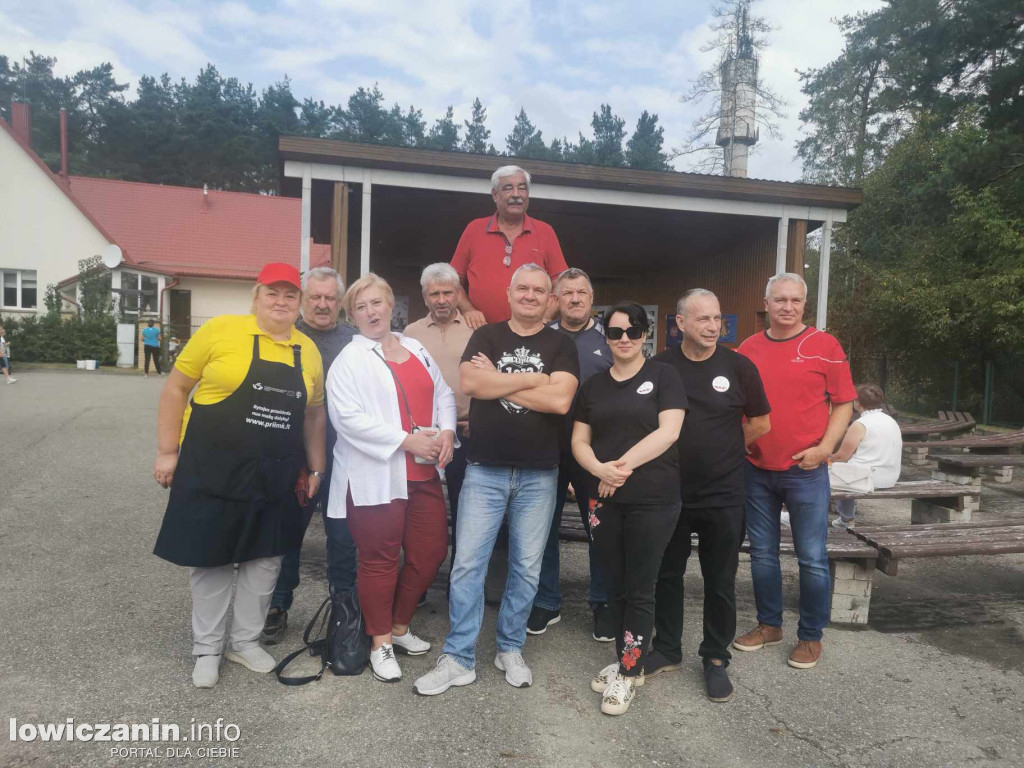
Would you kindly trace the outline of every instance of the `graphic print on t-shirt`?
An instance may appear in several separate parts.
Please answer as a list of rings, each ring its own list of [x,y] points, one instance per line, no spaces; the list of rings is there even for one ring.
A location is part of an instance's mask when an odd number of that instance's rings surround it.
[[[544,363],[539,353],[534,352],[524,346],[515,349],[513,353],[503,352],[496,362],[496,367],[500,373],[543,373]],[[528,413],[529,409],[501,398],[500,403],[509,414],[521,414]]]

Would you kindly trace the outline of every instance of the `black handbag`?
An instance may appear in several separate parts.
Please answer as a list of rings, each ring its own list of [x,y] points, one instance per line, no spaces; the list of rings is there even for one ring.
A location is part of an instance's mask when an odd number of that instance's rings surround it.
[[[329,596],[321,605],[305,629],[303,635],[304,647],[286,656],[277,666],[274,671],[279,682],[286,685],[297,686],[320,680],[328,667],[336,675],[356,676],[361,674],[369,664],[370,645],[359,604],[356,587],[352,586],[349,590]],[[321,659],[321,669],[314,675],[299,677],[284,677],[284,669],[296,658],[307,650],[310,655]],[[326,633],[321,637],[326,625]]]

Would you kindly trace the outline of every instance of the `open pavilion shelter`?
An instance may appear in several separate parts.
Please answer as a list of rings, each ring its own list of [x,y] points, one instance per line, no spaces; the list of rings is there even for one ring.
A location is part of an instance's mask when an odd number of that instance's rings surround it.
[[[529,214],[554,226],[568,264],[588,271],[594,284],[596,306],[628,298],[658,308],[656,349],[665,346],[667,316],[674,314],[677,297],[691,287],[709,288],[720,297],[723,314],[734,316],[737,342],[764,326],[763,290],[769,276],[784,271],[803,273],[807,234],[821,229],[816,326],[826,327],[830,248],[833,230],[862,199],[858,189],[664,171],[649,171],[396,147],[333,140],[283,136],[279,142],[283,194],[302,198],[301,241],[303,268],[313,243],[331,244],[331,262],[348,282],[371,271],[389,280],[397,297],[408,297],[409,322],[425,315],[418,282],[421,269],[430,263],[450,260],[464,227],[472,219],[493,214],[489,177],[498,166],[514,162],[532,175]]]

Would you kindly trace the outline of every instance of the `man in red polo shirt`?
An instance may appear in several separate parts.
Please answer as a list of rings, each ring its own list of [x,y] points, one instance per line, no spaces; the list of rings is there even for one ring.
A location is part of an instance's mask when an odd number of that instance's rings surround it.
[[[552,280],[568,268],[552,226],[526,215],[529,202],[530,174],[518,166],[509,165],[498,168],[492,176],[491,193],[497,210],[493,216],[472,220],[462,234],[451,263],[459,275],[465,289],[460,298],[459,308],[470,328],[475,329],[487,323],[503,322],[510,319],[507,291],[511,276],[522,264],[535,263],[545,269]]]
[[[798,642],[787,663],[802,670],[815,666],[822,654],[822,631],[830,619],[830,576],[826,544],[830,490],[827,461],[848,426],[856,393],[843,349],[833,336],[802,323],[808,286],[800,275],[784,272],[769,279],[764,300],[770,327],[746,339],[737,350],[752,360],[759,371],[771,409],[771,431],[751,443],[745,473],[746,497],[746,527],[750,542],[750,559],[758,626],[732,643],[738,651],[753,651],[782,641],[782,578],[779,558],[780,514],[783,503],[789,511],[794,547],[799,562],[800,582]]]

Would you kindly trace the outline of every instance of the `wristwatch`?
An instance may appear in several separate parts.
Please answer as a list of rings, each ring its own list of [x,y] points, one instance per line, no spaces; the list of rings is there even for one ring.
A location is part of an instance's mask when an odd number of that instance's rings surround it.
[[[326,478],[325,472],[314,470],[309,470],[309,474],[318,478],[322,480]]]

